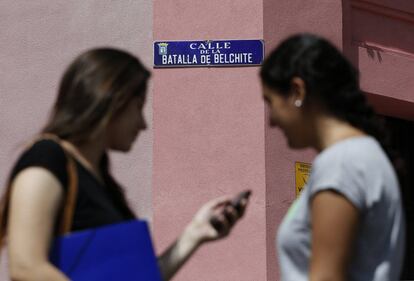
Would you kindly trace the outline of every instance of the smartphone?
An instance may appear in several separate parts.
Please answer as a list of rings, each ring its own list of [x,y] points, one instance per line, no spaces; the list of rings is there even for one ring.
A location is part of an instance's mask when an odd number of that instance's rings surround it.
[[[232,200],[230,204],[236,209],[236,211],[240,213],[242,211],[241,208],[242,208],[241,203],[243,199],[248,199],[251,194],[251,190],[247,190],[242,192],[241,192]],[[211,225],[219,232],[221,231],[223,226],[222,225],[220,221],[216,218],[214,217],[210,219],[210,221]]]
[[[237,212],[240,212],[241,210],[241,203],[243,199],[247,199],[249,198],[251,194],[251,190],[245,190],[247,191],[240,192],[231,202],[232,206],[236,209]]]

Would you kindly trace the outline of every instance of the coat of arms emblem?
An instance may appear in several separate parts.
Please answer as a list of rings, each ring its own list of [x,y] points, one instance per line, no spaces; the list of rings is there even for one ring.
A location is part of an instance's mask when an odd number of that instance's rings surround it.
[[[159,48],[159,55],[167,55],[168,51],[167,49],[168,45],[168,43],[160,43],[158,44]]]

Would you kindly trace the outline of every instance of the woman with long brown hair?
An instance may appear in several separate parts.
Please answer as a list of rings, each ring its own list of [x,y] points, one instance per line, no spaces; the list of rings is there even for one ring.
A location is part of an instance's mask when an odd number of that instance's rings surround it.
[[[66,71],[61,82],[57,99],[49,121],[38,138],[21,156],[15,165],[9,179],[9,192],[1,206],[0,229],[0,239],[7,237],[10,275],[12,280],[68,280],[68,278],[48,261],[48,253],[52,240],[58,232],[58,227],[62,218],[62,207],[68,198],[68,186],[69,178],[67,167],[70,159],[74,160],[78,181],[76,201],[70,231],[77,231],[117,223],[136,218],[133,212],[128,205],[121,188],[110,172],[108,150],[128,152],[141,131],[147,127],[143,114],[147,84],[150,74],[138,59],[126,52],[108,48],[89,50],[76,58]],[[208,241],[219,239],[228,235],[234,224],[242,215],[247,203],[247,199],[242,200],[241,210],[237,210],[229,203],[230,198],[222,197],[209,202],[200,209],[178,239],[158,258],[160,270],[165,281],[169,280],[199,246]]]

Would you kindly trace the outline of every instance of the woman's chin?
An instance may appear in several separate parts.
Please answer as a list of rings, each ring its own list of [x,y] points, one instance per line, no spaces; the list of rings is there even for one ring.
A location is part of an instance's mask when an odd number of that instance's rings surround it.
[[[121,152],[129,152],[131,150],[133,142],[129,142],[131,143],[125,143],[114,145],[113,145],[109,148],[114,151]]]

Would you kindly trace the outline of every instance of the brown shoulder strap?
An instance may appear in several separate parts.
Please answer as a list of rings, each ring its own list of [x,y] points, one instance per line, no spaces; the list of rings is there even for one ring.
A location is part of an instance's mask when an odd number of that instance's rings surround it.
[[[74,211],[75,209],[77,196],[78,186],[78,181],[77,170],[75,162],[72,156],[71,156],[66,153],[68,161],[67,164],[68,183],[68,187],[63,206],[60,225],[59,230],[59,234],[63,235],[70,232],[73,220]]]
[[[61,235],[69,233],[72,225],[73,219],[74,210],[76,205],[76,201],[78,188],[78,178],[76,164],[73,158],[70,154],[65,148],[60,139],[56,135],[48,134],[42,134],[36,138],[26,146],[26,150],[33,146],[37,141],[44,139],[48,139],[54,141],[60,145],[65,153],[67,161],[68,189],[62,205],[62,211],[60,216],[58,232]],[[9,182],[4,195],[0,204],[1,209],[0,212],[0,249],[4,243],[5,238],[7,230],[7,219],[11,193],[11,182]]]
[[[76,204],[77,195],[78,187],[78,178],[76,164],[72,156],[65,147],[62,143],[61,139],[57,136],[52,134],[42,134],[39,139],[49,139],[58,143],[65,153],[67,160],[68,189],[62,206],[62,210],[60,218],[60,223],[58,232],[61,236],[70,232],[73,220],[73,216]]]

